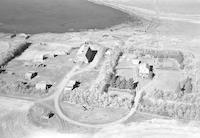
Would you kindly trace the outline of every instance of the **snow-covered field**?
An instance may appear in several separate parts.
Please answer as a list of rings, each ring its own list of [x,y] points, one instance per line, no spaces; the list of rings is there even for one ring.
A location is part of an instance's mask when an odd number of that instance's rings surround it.
[[[50,41],[49,39],[65,40],[67,45],[68,44],[80,45],[84,40],[93,40],[103,44],[107,43],[108,46],[112,46],[114,42],[118,44],[118,41],[113,39],[109,41],[102,39],[102,35],[108,34],[112,36],[118,36],[126,41],[127,39],[135,41],[129,42],[139,48],[146,47],[157,46],[156,42],[164,49],[179,49],[192,52],[195,56],[199,56],[200,32],[199,30],[200,26],[196,27],[197,23],[200,23],[200,0],[195,0],[191,1],[187,0],[178,0],[174,3],[175,0],[142,0],[89,0],[103,3],[128,12],[137,13],[142,16],[155,17],[159,17],[161,19],[167,19],[188,22],[191,24],[185,24],[182,22],[168,22],[157,29],[160,33],[150,32],[142,34],[133,33],[135,28],[131,27],[123,28],[123,27],[115,32],[107,30],[76,33],[68,34],[70,33],[63,34],[59,34],[59,37],[54,34],[40,34],[32,36],[31,40],[38,42],[42,37],[46,41]],[[51,130],[44,130],[40,128],[28,131],[29,133],[28,138],[99,138],[134,138],[132,137],[141,138],[200,138],[200,129],[199,124],[192,122],[186,124],[171,120],[154,119],[142,122],[132,122],[128,124],[120,124],[113,126],[103,128],[95,134],[88,134],[70,133],[72,134],[61,133]],[[25,119],[23,115],[15,114],[7,114],[13,110],[28,110],[32,103],[4,98],[0,98],[1,113],[0,116],[0,134],[4,134],[8,128],[9,130],[6,134],[7,137],[0,137],[1,138],[13,138],[17,132],[20,133],[24,133],[28,128],[23,126],[28,126],[27,122],[21,124]],[[181,36],[176,32],[182,31]],[[68,43],[71,41],[78,43]],[[189,29],[192,35],[190,36]],[[53,51],[55,47],[52,46]],[[21,130],[17,128],[23,128]],[[8,132],[11,133],[9,136]],[[169,31],[173,30],[173,32]]]
[[[117,138],[199,138],[200,136],[200,132],[198,127],[194,126],[194,124],[186,125],[179,123],[173,120],[172,121],[164,120],[149,120],[151,121],[147,121],[140,123],[133,123],[126,125],[121,124],[105,128],[94,134],[63,134],[52,131],[44,130],[39,131],[35,132],[28,137],[29,138],[67,138]]]

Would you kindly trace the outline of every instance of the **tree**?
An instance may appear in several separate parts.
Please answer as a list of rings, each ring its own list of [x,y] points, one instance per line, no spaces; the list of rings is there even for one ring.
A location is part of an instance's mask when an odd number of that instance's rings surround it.
[[[176,106],[176,110],[175,108],[176,112],[176,116],[178,119],[182,119],[184,115],[184,112],[181,105]]]
[[[156,90],[154,94],[154,97],[157,99],[163,99],[164,93],[162,90]]]
[[[113,76],[110,82],[111,87],[116,87],[116,81],[117,77],[115,76]]]
[[[126,88],[126,84],[127,82],[125,78],[123,78],[120,83],[119,88],[121,89],[125,89]]]
[[[135,81],[131,78],[127,81],[126,85],[126,89],[130,89],[131,91],[132,87],[132,83]]]
[[[126,86],[126,88],[131,90],[135,89],[135,83],[133,78],[131,78],[127,81]]]
[[[180,93],[181,90],[181,86],[180,82],[179,82],[177,87],[175,91],[177,94]]]
[[[185,85],[184,84],[185,93],[191,93],[192,91],[192,81],[191,83],[192,79],[191,78],[187,78]]]
[[[190,116],[189,118],[191,119],[195,119],[196,113],[196,109],[197,111],[196,106],[197,105],[191,105]]]
[[[114,87],[117,88],[119,88],[121,82],[120,77],[117,77],[115,83]]]

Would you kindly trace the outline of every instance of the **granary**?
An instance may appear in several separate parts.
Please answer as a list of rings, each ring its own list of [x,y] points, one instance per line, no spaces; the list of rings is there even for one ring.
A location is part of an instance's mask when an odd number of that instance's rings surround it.
[[[47,90],[52,87],[52,84],[48,83],[44,81],[42,81],[40,82],[35,85],[35,88],[38,90]]]
[[[145,63],[141,63],[139,66],[139,76],[144,78],[148,78],[149,76],[150,70],[149,69],[149,65]]]
[[[38,73],[34,71],[29,71],[31,72],[28,72],[25,74],[25,78],[26,80],[30,80],[34,78],[38,75]]]

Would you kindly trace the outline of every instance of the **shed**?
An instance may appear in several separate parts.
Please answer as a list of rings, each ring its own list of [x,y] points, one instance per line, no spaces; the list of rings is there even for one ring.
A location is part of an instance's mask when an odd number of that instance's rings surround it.
[[[52,87],[52,84],[48,83],[44,81],[42,81],[40,82],[35,85],[35,88],[38,90],[47,90]]]
[[[0,73],[2,73],[6,71],[6,70],[5,66],[0,66]]]
[[[81,82],[77,81],[72,80],[66,85],[65,90],[65,91],[69,90],[73,90],[78,87],[79,87],[80,83]]]
[[[55,51],[54,54],[55,56],[59,56],[66,55],[68,53],[64,51]]]
[[[84,42],[86,43],[82,45],[79,49],[77,53],[77,59],[75,59],[79,62],[89,63],[92,62],[96,55],[98,51],[95,45],[94,46],[92,42]]]
[[[25,75],[25,79],[30,80],[34,78],[38,75],[38,73],[34,71],[29,71],[31,72],[27,72]]]
[[[133,59],[132,61],[133,65],[138,65],[142,62],[141,61],[137,59]]]
[[[105,55],[109,55],[107,56],[111,55],[111,50],[107,50],[105,53]]]
[[[36,62],[43,63],[44,61],[43,55],[36,55],[34,58],[33,62]]]
[[[57,57],[57,56],[59,56],[54,53],[48,53],[43,55],[43,60],[44,60]]]
[[[143,63],[139,65],[139,76],[145,78],[149,77],[150,70],[149,69],[148,64],[144,63]]]
[[[64,89],[64,91],[71,91],[72,90],[75,83],[75,82],[76,81],[72,80],[68,82]]]

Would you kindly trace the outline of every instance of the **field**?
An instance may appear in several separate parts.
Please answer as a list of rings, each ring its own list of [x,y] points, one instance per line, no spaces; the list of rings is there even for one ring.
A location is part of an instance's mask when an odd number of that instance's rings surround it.
[[[74,105],[67,103],[62,103],[62,110],[64,111],[65,115],[69,117],[70,119],[75,120],[79,122],[90,124],[101,124],[113,122],[117,120],[118,120],[124,116],[128,113],[128,110],[126,109],[121,108],[114,109],[116,108],[92,108],[86,109],[82,106],[78,105]]]
[[[12,130],[17,131],[15,135],[20,135],[27,133],[26,128],[27,124],[26,120],[27,114],[15,112],[14,108],[21,110],[19,107],[29,109],[28,119],[34,125],[46,129],[60,130],[66,132],[74,132],[79,133],[90,129],[74,125],[72,120],[82,123],[96,125],[113,122],[123,117],[129,113],[132,113],[130,118],[123,123],[132,127],[127,127],[122,124],[108,130],[109,134],[124,130],[126,137],[128,132],[137,137],[137,134],[144,130],[146,135],[140,137],[150,136],[154,137],[158,131],[164,133],[161,137],[165,134],[180,130],[171,119],[179,120],[187,122],[191,121],[198,122],[200,119],[200,82],[199,71],[200,67],[199,56],[199,37],[194,37],[195,35],[189,37],[178,35],[177,37],[178,32],[167,30],[168,27],[173,30],[174,24],[170,24],[166,27],[161,26],[155,30],[147,30],[144,23],[142,27],[136,28],[133,24],[110,28],[105,30],[93,30],[74,33],[56,34],[51,33],[34,35],[26,41],[32,43],[27,50],[9,59],[5,67],[5,71],[0,74],[0,91],[2,96],[32,100],[39,103],[30,108],[15,101],[10,105],[11,100],[7,101],[2,100],[1,106],[6,108],[2,109],[0,117],[3,118],[2,130],[0,130],[0,134],[13,137]],[[102,47],[100,53],[96,60],[90,64],[84,63],[75,63],[74,59],[80,46],[89,42]],[[42,81],[45,81],[54,85],[47,91],[35,91],[36,85]],[[149,69],[153,66],[153,71],[148,74],[139,72],[140,63],[132,63],[136,59],[149,65],[145,67]],[[80,86],[72,90],[66,87],[71,80],[80,81]],[[29,79],[25,79],[25,74],[30,71],[35,71],[38,73],[36,77]],[[179,28],[181,32],[188,31],[182,23]],[[6,44],[1,51],[8,51]],[[10,115],[7,111],[7,109],[13,110]],[[158,32],[163,29],[167,32]],[[179,23],[174,23],[177,28]],[[12,134],[7,134],[6,129]],[[190,32],[194,31],[191,28]],[[16,124],[14,121],[16,117]]]
[[[81,90],[83,92],[90,89],[94,82],[96,77],[98,76],[99,72],[100,71],[89,71],[81,73],[75,75],[75,76],[72,77],[72,81],[73,80],[80,82],[80,87],[79,87]]]
[[[53,107],[49,107],[41,104],[35,104],[34,106],[30,108],[29,113],[29,120],[34,124],[39,127],[48,128],[59,130],[62,130],[63,129],[63,125],[61,119],[56,115],[58,114],[54,113],[54,109],[51,108]],[[50,119],[48,113],[53,113],[53,115]]]
[[[22,112],[14,111],[12,111],[8,113],[7,114],[0,118],[0,123],[1,121],[0,128],[1,138],[15,138],[24,137],[28,135],[29,135],[31,129],[34,129],[34,126],[30,124],[30,123],[27,117],[27,114]]]
[[[29,134],[30,130],[31,129],[29,128],[34,129],[34,126],[30,123],[28,118],[27,111],[32,105],[34,103],[27,101],[14,99],[10,98],[0,97],[0,107],[1,105],[0,112],[0,130],[1,138],[16,138],[23,137]]]
[[[146,90],[140,103],[138,111],[151,114],[160,115],[164,117],[169,117],[177,119],[192,120],[199,120],[199,94],[194,88],[196,84],[194,74],[190,73],[196,69],[192,61],[192,56],[188,53],[183,53],[179,51],[161,50],[156,51],[151,49],[137,49],[128,51],[132,54],[124,54],[117,67],[117,71],[118,75],[126,78],[130,72],[135,72],[131,77],[139,82],[139,88],[143,87],[151,81],[147,79],[143,79],[139,77],[139,73],[134,71],[135,66],[136,68],[140,65],[131,65],[133,59],[137,59],[142,63],[146,63],[153,66],[153,71],[155,75],[153,79],[153,84]],[[128,70],[129,72],[123,73],[124,70]],[[118,85],[122,88],[121,81]],[[123,84],[126,82],[124,80]]]
[[[49,45],[35,44],[31,45],[31,47],[25,51],[22,55],[9,62],[6,66],[6,70],[5,72],[0,74],[0,79],[2,87],[1,88],[1,95],[13,96],[17,96],[30,98],[40,97],[40,98],[45,96],[50,95],[55,87],[66,73],[71,70],[74,65],[73,59],[74,59],[77,50],[76,49],[72,49],[62,44],[55,44],[50,43]],[[40,82],[45,82],[51,85],[52,85],[51,89],[43,91],[35,89],[35,85],[38,83],[42,83]],[[32,79],[28,79],[24,76],[29,72],[37,72],[37,76]],[[47,55],[47,59],[43,60],[43,56],[46,54]],[[51,54],[55,55],[56,56],[51,56]],[[63,53],[64,50],[68,50],[66,51]]]
[[[158,89],[166,91],[176,91],[177,87],[179,83],[179,81],[183,80],[184,78],[184,77],[183,73],[179,71],[169,70],[158,70],[154,73],[156,73],[157,77],[155,77],[155,82],[156,86],[155,84],[156,87],[152,89]],[[174,77],[175,76],[177,77]]]
[[[2,39],[0,42],[0,66],[5,66],[8,62],[21,54],[25,50],[30,46],[30,43],[27,43],[25,40],[25,38],[17,37],[18,38],[8,39],[4,39],[6,40]]]
[[[170,119],[164,116],[160,116],[155,114],[140,112],[138,111],[134,113],[129,119],[124,122],[126,123],[135,122],[139,123],[137,122],[143,122],[148,120],[159,119]]]
[[[1,41],[0,44],[0,55],[1,55],[9,50],[10,46],[8,42],[4,41]]]

